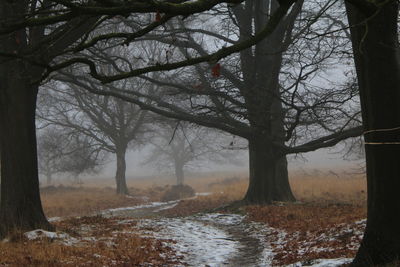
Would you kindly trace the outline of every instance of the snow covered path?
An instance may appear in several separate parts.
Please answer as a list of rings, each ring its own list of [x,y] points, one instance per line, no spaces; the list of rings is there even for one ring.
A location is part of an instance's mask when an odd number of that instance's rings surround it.
[[[240,266],[244,267],[265,266],[271,266],[270,261],[271,251],[266,248],[267,243],[265,239],[267,229],[264,225],[256,223],[248,223],[244,221],[244,216],[233,214],[228,214],[210,213],[199,215],[180,218],[168,218],[159,216],[161,211],[171,208],[177,205],[180,201],[171,201],[169,202],[158,202],[132,207],[112,209],[101,212],[102,215],[112,217],[117,216],[139,218],[148,218],[139,220],[139,227],[143,230],[143,234],[151,235],[161,239],[169,239],[174,241],[170,244],[174,249],[178,255],[182,257],[184,262],[190,266],[206,266],[211,267],[218,266]],[[146,229],[153,229],[149,231]]]
[[[243,222],[244,217],[239,215],[229,214],[221,214],[214,213],[182,218],[164,218],[141,220],[141,226],[143,229],[155,227],[159,229],[155,236],[164,239],[171,239],[177,242],[171,245],[183,258],[185,263],[191,266],[208,266],[212,267],[217,266],[271,266],[270,261],[270,251],[264,247],[265,242],[260,225],[256,224],[248,224]]]
[[[264,267],[273,266],[272,261],[274,254],[271,243],[266,239],[273,234],[280,236],[274,245],[278,245],[285,240],[286,233],[277,229],[271,228],[264,224],[246,221],[244,215],[232,214],[208,213],[185,217],[165,217],[161,215],[162,211],[177,206],[179,201],[157,202],[131,207],[106,210],[100,213],[105,217],[128,217],[139,219],[138,225],[143,235],[147,235],[165,240],[172,240],[164,244],[173,248],[177,255],[186,266],[207,267],[237,266],[244,267]],[[337,259],[317,260],[292,264],[286,267],[310,266],[315,267],[334,267],[349,263],[352,259],[341,258]]]

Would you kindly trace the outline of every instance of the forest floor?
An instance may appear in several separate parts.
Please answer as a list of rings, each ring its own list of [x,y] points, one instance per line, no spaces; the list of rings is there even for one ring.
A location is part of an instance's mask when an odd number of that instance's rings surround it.
[[[132,196],[116,196],[111,188],[73,187],[47,187],[42,190],[42,197],[45,210],[51,221],[56,226],[57,232],[48,232],[41,230],[24,233],[15,233],[7,239],[0,242],[0,266],[203,266],[345,266],[354,255],[360,242],[365,224],[366,211],[365,200],[365,183],[361,177],[336,178],[326,175],[322,178],[314,177],[310,178],[302,177],[290,181],[299,202],[289,204],[281,203],[265,206],[252,206],[232,208],[227,205],[242,197],[246,186],[245,180],[237,178],[205,179],[200,183],[192,180],[192,186],[200,193],[195,197],[178,201],[162,202],[160,200],[167,187],[163,186],[138,186],[130,189]]]

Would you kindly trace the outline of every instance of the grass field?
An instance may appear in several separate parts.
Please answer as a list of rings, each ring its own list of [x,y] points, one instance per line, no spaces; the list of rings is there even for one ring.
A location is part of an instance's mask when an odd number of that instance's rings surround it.
[[[168,184],[174,184],[173,180],[165,180],[160,183],[156,179],[150,179],[132,180],[128,180],[128,184],[132,198],[116,195],[112,187],[113,179],[102,180],[88,179],[84,185],[79,187],[61,186],[46,188],[42,191],[42,201],[46,213],[48,217],[61,216],[73,216],[86,215],[100,210],[124,206],[130,206],[140,204],[145,200],[150,201],[159,201]],[[349,204],[361,206],[365,204],[366,198],[366,180],[362,175],[358,175],[339,177],[328,173],[313,177],[307,176],[305,177],[300,174],[293,174],[290,180],[290,183],[297,200],[301,202],[325,204],[331,203],[344,204]],[[198,192],[212,192],[214,196],[209,196],[205,198],[209,200],[214,198],[218,199],[217,203],[234,201],[242,199],[247,189],[248,181],[243,175],[239,176],[217,175],[192,179],[187,179],[187,183],[191,186]]]
[[[159,240],[149,237],[143,237],[135,233],[135,221],[123,226],[115,220],[97,216],[87,217],[99,211],[112,208],[132,206],[160,200],[163,194],[168,188],[167,184],[173,184],[173,180],[165,180],[159,184],[155,179],[139,180],[129,180],[130,196],[117,196],[112,187],[113,180],[100,180],[89,179],[80,187],[61,186],[47,187],[43,188],[41,193],[44,210],[48,217],[71,217],[54,223],[58,230],[83,239],[95,239],[97,242],[81,246],[66,246],[45,238],[37,241],[29,241],[20,233],[16,233],[11,238],[14,242],[0,242],[0,266],[19,266],[23,265],[34,266],[133,266],[147,262],[152,262],[154,266],[160,266],[168,261],[164,254],[173,255]],[[303,255],[299,253],[305,240],[315,238],[331,229],[336,229],[339,234],[342,226],[356,222],[366,217],[366,179],[360,175],[338,175],[328,172],[323,172],[313,176],[300,173],[293,173],[290,182],[295,195],[299,202],[291,204],[278,203],[268,206],[251,206],[242,208],[240,212],[248,214],[248,220],[266,223],[272,227],[284,230],[292,239],[284,249],[293,256],[281,255],[277,247],[275,263],[279,265],[295,262],[302,259]],[[163,212],[165,216],[183,216],[214,209],[243,198],[247,187],[247,180],[244,175],[219,174],[198,178],[190,178],[186,181],[198,192],[209,192],[213,194],[182,201],[176,206]],[[352,257],[357,248],[337,249],[331,253],[322,252],[311,254],[315,257],[337,257],[341,256]],[[87,225],[92,231],[82,233],[82,225]],[[349,242],[349,237],[343,236],[343,242]],[[339,247],[345,244],[340,242],[333,245]],[[85,216],[77,219],[76,216]]]

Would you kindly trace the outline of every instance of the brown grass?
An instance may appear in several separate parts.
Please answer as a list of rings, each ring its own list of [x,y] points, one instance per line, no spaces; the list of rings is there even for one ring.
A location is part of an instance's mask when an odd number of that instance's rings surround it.
[[[364,176],[357,175],[338,177],[331,175],[323,175],[311,177],[303,177],[297,174],[293,174],[290,179],[290,183],[297,200],[303,202],[312,202],[325,204],[329,203],[334,204],[334,203],[347,204],[364,205],[366,201],[366,180]],[[211,192],[215,194],[223,194],[227,199],[234,200],[239,200],[243,198],[246,192],[248,184],[248,179],[244,177],[211,177],[204,180],[193,181],[189,184],[199,192]]]
[[[271,247],[274,252],[273,262],[278,265],[285,265],[309,259],[350,257],[354,257],[361,239],[360,233],[364,232],[363,225],[355,223],[360,220],[366,218],[366,210],[364,206],[360,206],[348,204],[328,204],[306,203],[304,204],[290,204],[278,206],[252,206],[245,208],[250,220],[265,223],[275,229],[284,230],[286,234],[285,238],[287,242],[283,244],[279,244],[279,232],[275,231],[269,234],[268,239],[271,243]]]
[[[250,220],[267,223],[271,227],[285,230],[286,232],[303,231],[318,231],[322,229],[326,229],[331,228],[336,225],[360,220],[366,218],[366,210],[364,206],[340,204],[327,204],[308,203],[304,204],[296,204],[261,206],[250,206],[246,208]]]
[[[355,176],[347,178],[341,178],[329,176],[323,177],[293,177],[290,181],[294,193],[297,199],[304,202],[318,202],[323,203],[327,202],[334,203],[363,204],[366,200],[366,179],[362,176]]]
[[[340,210],[355,214],[355,219],[365,216],[366,190],[366,183],[363,177],[355,176],[340,178],[330,175],[311,177],[302,177],[298,175],[289,179],[297,200],[307,204],[303,205],[290,205],[283,208],[271,206],[263,210],[278,221],[287,216],[302,220],[314,220],[319,219],[326,222],[344,217]],[[153,180],[153,185],[148,188],[130,188],[132,193],[137,198],[131,198],[116,195],[113,188],[95,188],[85,187],[67,190],[46,191],[42,193],[43,205],[47,216],[75,216],[91,214],[97,211],[112,208],[136,205],[145,202],[141,197],[146,196],[149,201],[159,201],[167,188],[163,186],[155,186]],[[193,179],[189,180],[191,186],[198,191],[214,193],[209,196],[200,197],[194,200],[183,200],[174,209],[164,211],[166,215],[177,215],[182,216],[213,209],[243,198],[247,188],[248,182],[246,178],[225,177],[221,176],[217,177],[212,176],[202,179]],[[328,220],[317,215],[321,212],[327,214]],[[273,212],[280,215],[272,216]],[[349,221],[354,218],[345,218]],[[259,207],[261,213],[263,208]]]
[[[71,246],[64,245],[54,240],[45,239],[30,241],[25,238],[21,235],[15,242],[0,242],[0,266],[92,266],[141,266],[145,264],[151,264],[151,266],[161,266],[177,264],[176,260],[172,259],[174,254],[171,250],[163,244],[163,240],[159,240],[148,237],[144,238],[134,233],[135,229],[135,222],[128,224],[119,224],[118,220],[99,217],[85,217],[78,219],[71,219],[56,223],[57,229],[66,231],[78,238],[86,237],[95,238],[95,241],[89,241],[81,242],[77,245]],[[93,230],[88,232],[79,229],[84,225],[90,225]],[[168,255],[168,258],[162,255]]]
[[[246,208],[250,220],[266,223],[273,227],[283,229],[289,233],[299,232],[318,233],[324,229],[329,229],[337,225],[354,222],[365,217],[366,184],[364,178],[359,176],[351,176],[339,177],[332,175],[303,176],[295,174],[289,179],[295,195],[301,203],[280,206],[276,205],[266,206],[253,206]],[[22,238],[18,242],[6,243],[0,243],[0,265],[15,266],[119,266],[135,266],[145,263],[153,263],[153,266],[161,266],[171,260],[162,257],[160,252],[171,256],[173,252],[164,247],[161,242],[151,238],[144,238],[134,233],[117,235],[114,246],[109,246],[104,242],[97,242],[87,246],[69,247],[50,240],[28,241]],[[44,190],[41,195],[44,208],[47,216],[52,217],[84,216],[105,209],[137,205],[147,201],[159,201],[166,189],[165,184],[173,184],[173,180],[164,180],[161,184],[157,184],[155,180],[147,180],[129,181],[130,190],[134,198],[115,195],[115,189],[109,187],[112,181],[99,183],[87,182],[82,188],[56,188],[56,190]],[[211,196],[203,196],[196,199],[182,201],[175,207],[164,212],[166,216],[184,216],[204,211],[208,211],[228,204],[236,200],[242,199],[247,189],[248,181],[243,175],[236,179],[232,176],[217,175],[198,179],[188,179],[188,184],[198,192],[213,192]],[[56,223],[57,229],[72,234],[80,235],[78,228],[86,224],[94,225],[97,230],[91,234],[101,238],[112,236],[115,231],[124,231],[112,220],[99,217],[86,218],[80,219],[70,219]],[[344,255],[354,255],[348,250],[344,251],[337,250]],[[132,223],[130,231],[136,226]],[[299,259],[294,257],[290,261]]]
[[[74,188],[76,189],[66,190],[59,189],[52,192],[47,192],[41,193],[42,202],[45,212],[48,217],[61,216],[59,217],[74,216],[79,216],[91,214],[98,211],[110,208],[133,205],[136,205],[144,201],[139,198],[129,198],[115,194],[114,190],[106,188],[102,189],[94,188]]]
[[[168,216],[187,216],[195,214],[201,212],[209,212],[217,208],[227,205],[232,202],[236,200],[236,198],[232,198],[230,195],[226,194],[217,193],[209,196],[201,196],[195,199],[182,200],[178,205],[170,209],[163,211],[163,215]]]

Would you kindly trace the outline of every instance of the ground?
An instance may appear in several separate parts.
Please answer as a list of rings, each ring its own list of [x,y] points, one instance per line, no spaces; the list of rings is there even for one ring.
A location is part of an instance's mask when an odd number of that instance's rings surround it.
[[[38,230],[26,233],[15,233],[0,243],[0,266],[203,266],[340,266],[346,264],[355,254],[365,226],[366,209],[365,198],[365,179],[361,176],[323,172],[312,175],[297,174],[290,180],[299,203],[281,203],[265,206],[233,207],[228,204],[243,197],[246,187],[246,178],[222,176],[188,180],[189,184],[201,193],[191,198],[166,202],[160,202],[168,187],[137,181],[129,183],[131,196],[116,196],[113,189],[104,184],[87,182],[84,187],[56,186],[42,188],[42,198],[45,212],[57,229],[55,233]],[[318,259],[330,259],[322,262]]]

